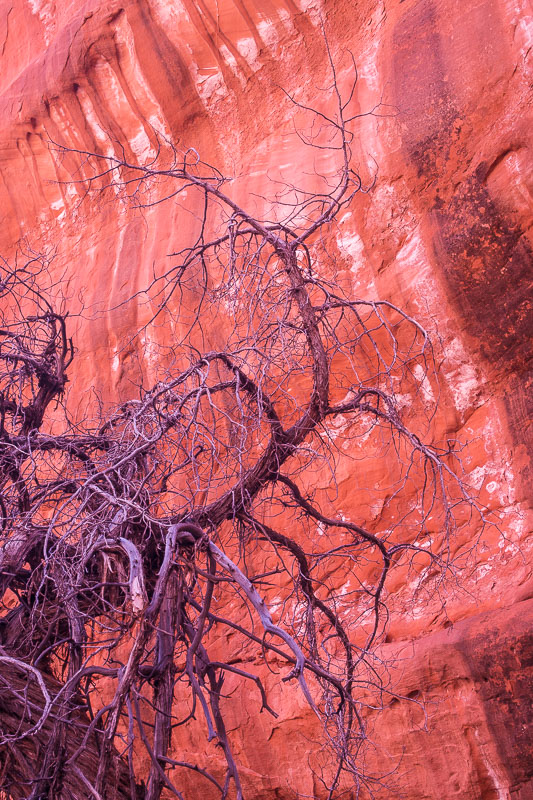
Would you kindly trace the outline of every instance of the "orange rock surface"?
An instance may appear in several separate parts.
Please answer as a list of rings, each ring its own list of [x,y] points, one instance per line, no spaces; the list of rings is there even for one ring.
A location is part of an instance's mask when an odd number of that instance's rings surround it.
[[[234,177],[233,190],[243,204],[274,195],[273,180],[314,185],[314,170],[333,171],[334,161],[317,162],[294,133],[295,115],[280,86],[303,102],[328,104],[322,88],[329,85],[323,24],[343,88],[350,84],[349,49],[360,72],[353,105],[360,118],[353,147],[355,162],[369,191],[360,195],[339,223],[336,240],[339,275],[361,296],[392,300],[418,318],[432,333],[438,358],[441,401],[436,433],[468,443],[462,459],[471,483],[499,522],[479,542],[475,564],[461,577],[462,591],[448,587],[445,606],[421,599],[405,609],[406,585],[391,587],[392,618],[385,651],[395,660],[394,677],[399,692],[427,702],[425,719],[420,705],[393,702],[371,722],[383,764],[401,764],[381,796],[423,800],[526,800],[533,797],[531,737],[533,582],[531,571],[531,469],[533,398],[531,373],[533,204],[531,53],[533,45],[533,8],[527,0],[114,0],[0,0],[0,254],[30,249],[56,254],[52,270],[68,279],[68,297],[83,301],[85,316],[75,323],[78,350],[70,391],[71,406],[83,409],[90,386],[106,400],[123,399],[142,372],[147,384],[155,370],[150,356],[166,338],[165,325],[154,326],[132,345],[128,340],[149,313],[142,303],[119,304],[148,284],[151,273],[194,230],[196,209],[162,204],[139,213],[129,205],[89,193],[74,180],[75,160],[58,153],[54,143],[89,151],[122,145],[129,160],[146,159],[155,148],[154,128]],[[306,751],[313,748],[312,721],[298,696],[283,691],[269,678],[273,695],[284,708],[276,724],[249,715],[245,695],[235,706],[231,727],[249,799],[320,794],[307,768]],[[348,467],[341,467],[336,510],[358,515]],[[193,731],[183,735],[180,751],[201,759],[203,744]],[[368,475],[379,476],[381,465],[369,463]]]

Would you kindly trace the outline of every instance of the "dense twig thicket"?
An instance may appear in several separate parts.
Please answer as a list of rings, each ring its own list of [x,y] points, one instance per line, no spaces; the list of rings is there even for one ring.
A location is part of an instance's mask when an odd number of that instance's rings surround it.
[[[363,185],[352,167],[350,97],[341,99],[335,74],[330,93],[337,103],[330,115],[298,106],[313,117],[309,135],[298,133],[313,148],[337,154],[339,170],[319,194],[288,187],[263,220],[234,201],[228,181],[190,149],[183,153],[164,142],[149,165],[130,164],[124,155],[81,154],[80,174],[90,191],[124,193],[139,206],[179,200],[186,193],[203,201],[195,240],[173,255],[172,267],[145,289],[154,310],[146,330],[164,313],[172,341],[159,382],[97,419],[72,420],[62,400],[74,349],[67,332],[67,316],[42,260],[30,258],[21,266],[1,264],[0,391],[0,553],[2,613],[0,625],[0,787],[7,798],[180,798],[180,776],[189,769],[213,796],[243,797],[239,768],[225,719],[227,680],[249,683],[262,712],[276,716],[258,660],[285,672],[281,680],[303,694],[330,756],[309,761],[326,798],[371,791],[373,777],[364,770],[365,702],[378,706],[391,695],[376,650],[386,631],[388,577],[399,568],[425,586],[452,566],[450,541],[478,510],[455,472],[454,454],[424,441],[417,427],[428,410],[419,387],[434,368],[429,337],[420,324],[390,302],[350,297],[337,280],[328,237]],[[384,512],[373,523],[364,507],[359,521],[335,514],[325,495],[313,490],[313,475],[330,473],[333,487],[338,462],[353,453],[354,492],[364,480],[364,457],[386,461],[387,486],[368,487],[370,500],[379,495]],[[202,717],[208,739],[225,758],[225,769],[181,761],[175,745],[183,727]],[[213,349],[209,330],[223,320],[225,346]]]

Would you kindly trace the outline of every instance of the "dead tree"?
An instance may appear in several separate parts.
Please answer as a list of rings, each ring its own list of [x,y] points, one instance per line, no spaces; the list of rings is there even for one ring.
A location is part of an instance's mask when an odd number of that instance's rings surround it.
[[[390,302],[352,297],[337,275],[330,236],[363,185],[352,166],[350,96],[342,100],[334,73],[331,93],[337,103],[330,115],[308,109],[314,123],[305,142],[338,154],[339,170],[334,182],[324,179],[324,192],[307,193],[292,186],[263,219],[236,203],[228,180],[190,149],[183,153],[163,140],[150,164],[139,165],[125,157],[76,152],[88,191],[121,191],[139,206],[177,200],[187,191],[203,199],[197,238],[171,257],[173,266],[145,289],[154,311],[148,327],[162,315],[172,320],[172,357],[162,364],[160,381],[98,418],[73,420],[62,399],[74,350],[67,332],[67,315],[41,259],[1,267],[0,392],[1,621],[0,625],[0,788],[6,798],[145,799],[178,796],[182,771],[190,769],[214,796],[243,798],[239,768],[225,720],[225,683],[230,675],[257,694],[258,710],[276,716],[261,670],[254,672],[253,659],[284,666],[283,681],[303,694],[330,756],[312,763],[326,798],[364,795],[378,778],[364,771],[365,703],[387,703],[393,693],[376,652],[388,626],[388,576],[401,569],[428,592],[452,567],[455,532],[481,514],[460,478],[456,453],[423,439],[423,428],[432,412],[420,390],[422,380],[433,380],[433,356],[428,334],[418,322]],[[349,520],[313,484],[313,474],[329,472],[333,487],[338,461],[351,453],[386,460],[387,487],[369,487],[369,498],[381,493],[382,512],[375,520],[361,507],[361,519]],[[179,731],[199,718],[227,764],[222,773],[174,757]],[[212,347],[209,326],[222,317],[226,322],[224,347]],[[248,656],[237,664],[223,642],[229,630]],[[353,460],[354,481],[364,478],[358,459]]]

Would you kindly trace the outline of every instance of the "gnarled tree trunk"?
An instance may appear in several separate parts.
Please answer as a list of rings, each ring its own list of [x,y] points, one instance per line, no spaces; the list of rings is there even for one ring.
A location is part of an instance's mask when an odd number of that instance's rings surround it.
[[[0,773],[5,776],[4,786],[10,800],[53,798],[53,800],[96,800],[94,786],[100,758],[100,736],[93,730],[89,732],[90,720],[79,703],[71,702],[68,709],[60,698],[56,705],[53,700],[64,686],[50,674],[40,672],[52,703],[50,712],[40,727],[39,722],[43,714],[45,699],[38,681],[16,664],[3,662],[0,679],[0,726],[3,736],[13,739],[0,749]],[[115,752],[108,778],[105,796],[100,800],[140,800],[143,795],[142,789],[131,785],[127,765]],[[71,719],[67,729],[58,722],[67,713]]]

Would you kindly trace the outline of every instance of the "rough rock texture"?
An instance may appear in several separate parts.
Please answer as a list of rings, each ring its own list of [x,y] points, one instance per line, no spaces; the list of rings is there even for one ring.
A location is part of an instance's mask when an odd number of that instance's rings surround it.
[[[283,100],[280,85],[295,92],[301,101],[328,103],[317,88],[328,84],[321,19],[345,87],[350,77],[344,48],[353,51],[360,75],[355,101],[361,116],[354,148],[361,175],[371,191],[360,196],[337,230],[339,266],[358,294],[394,300],[422,320],[438,340],[441,406],[434,433],[468,442],[463,463],[482,500],[499,518],[500,530],[492,528],[479,544],[475,568],[463,577],[464,592],[449,592],[445,611],[421,601],[407,613],[393,615],[387,647],[396,660],[395,675],[402,692],[428,700],[427,734],[419,706],[394,703],[376,719],[374,739],[384,745],[384,761],[402,761],[395,779],[404,798],[531,799],[533,794],[530,729],[533,585],[529,564],[531,519],[530,497],[533,401],[531,363],[531,291],[533,179],[531,101],[532,4],[527,0],[210,0],[0,0],[0,253],[9,257],[17,248],[55,251],[54,271],[67,274],[70,297],[82,295],[87,317],[78,322],[78,358],[71,389],[72,401],[82,408],[91,385],[107,400],[125,397],[141,371],[149,383],[151,348],[166,340],[163,324],[130,345],[128,336],[149,313],[141,304],[118,305],[149,280],[153,263],[157,265],[194,229],[194,211],[163,205],[140,213],[96,195],[84,196],[67,157],[59,158],[50,141],[88,150],[111,147],[109,136],[123,145],[129,158],[145,159],[155,148],[153,128],[199,151],[205,160],[236,176],[235,190],[241,198],[272,195],[272,181],[308,174],[308,186],[314,185],[308,152],[293,134],[293,108]],[[243,770],[250,797],[281,796],[290,784],[303,795],[315,794],[304,758],[311,727],[297,698],[282,697],[286,728],[247,719],[245,697],[236,713],[234,738],[257,737]],[[341,475],[337,507],[356,516],[350,474]],[[193,735],[182,747],[196,754]],[[99,308],[112,309],[89,320]]]

